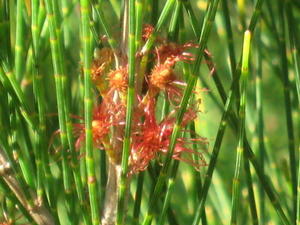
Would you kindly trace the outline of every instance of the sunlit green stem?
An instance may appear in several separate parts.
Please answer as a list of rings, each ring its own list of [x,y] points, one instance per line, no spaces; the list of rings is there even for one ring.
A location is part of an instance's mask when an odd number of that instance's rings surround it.
[[[146,216],[144,220],[143,225],[147,225],[151,224],[154,214],[154,208],[156,205],[157,200],[160,193],[161,192],[165,182],[168,178],[168,172],[176,142],[181,128],[181,123],[189,101],[193,89],[195,85],[197,80],[197,76],[201,63],[203,55],[204,48],[208,40],[208,38],[215,16],[219,1],[220,0],[213,0],[209,3],[210,7],[205,17],[204,26],[203,26],[199,40],[199,48],[197,56],[192,73],[190,75],[188,81],[187,86],[184,91],[183,97],[176,117],[176,122],[171,136],[170,143],[167,155],[162,169],[159,176],[153,193],[151,198]]]
[[[98,195],[97,182],[95,174],[95,161],[93,155],[93,145],[92,122],[92,116],[93,100],[92,96],[91,75],[91,59],[92,55],[91,46],[91,35],[89,23],[90,22],[89,9],[89,0],[80,0],[81,12],[82,25],[81,23],[82,32],[83,60],[84,76],[84,101],[85,123],[85,142],[86,154],[85,158],[86,160],[87,176],[90,204],[91,209],[92,225],[99,225],[100,221],[99,199]]]
[[[136,65],[135,59],[136,47],[135,24],[136,20],[135,13],[135,0],[129,0],[128,12],[129,18],[129,23],[128,53],[128,61],[129,73],[127,94],[126,113],[126,121],[125,128],[123,145],[122,160],[121,164],[122,168],[120,184],[119,189],[119,193],[117,217],[117,224],[119,225],[124,223],[125,217],[125,212],[126,204],[125,199],[128,186],[127,178],[128,174],[128,161],[130,152],[131,138],[131,129],[134,103],[135,93],[135,88],[134,90],[135,82],[135,63]]]
[[[232,225],[237,224],[237,213],[241,211],[239,203],[240,189],[240,178],[241,168],[243,157],[244,147],[245,127],[246,111],[245,113],[246,103],[246,97],[247,83],[248,75],[249,61],[251,34],[249,31],[246,31],[244,35],[243,53],[242,60],[242,65],[240,83],[241,97],[240,101],[239,114],[239,140],[237,150],[237,156],[236,163],[235,172],[233,180],[233,189],[232,206],[231,223]]]
[[[24,6],[24,0],[18,0],[17,2],[16,17],[17,15],[16,34],[15,54],[15,72],[16,78],[19,82],[20,81],[24,75],[23,73],[25,66],[24,48],[25,48],[24,36],[25,26],[25,22],[23,16]]]

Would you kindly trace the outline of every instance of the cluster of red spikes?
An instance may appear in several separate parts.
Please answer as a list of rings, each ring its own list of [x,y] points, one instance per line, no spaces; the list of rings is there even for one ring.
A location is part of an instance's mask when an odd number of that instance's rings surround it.
[[[165,154],[169,151],[170,137],[174,128],[175,122],[175,116],[185,83],[179,79],[174,70],[177,62],[183,62],[187,63],[193,61],[194,57],[192,53],[187,52],[188,49],[198,47],[197,45],[189,42],[181,45],[164,41],[158,41],[154,51],[147,54],[153,54],[155,60],[153,68],[142,77],[142,81],[143,87],[140,92],[136,94],[136,104],[134,107],[134,118],[132,128],[132,141],[130,157],[129,161],[130,165],[130,175],[146,169],[152,159],[156,159],[161,154]],[[106,69],[112,66],[112,50],[110,53],[109,48],[102,48],[99,57],[94,59],[92,67],[92,79],[95,85],[99,90],[102,100],[94,109],[92,125],[93,139],[95,147],[103,149],[110,145],[110,151],[121,152],[115,148],[114,139],[119,141],[123,139],[123,133],[125,121],[125,117],[128,74],[128,65],[125,64],[113,70]],[[172,157],[175,159],[187,162],[197,168],[203,165],[204,161],[200,153],[193,150],[190,146],[205,139],[199,137],[187,139],[180,136],[177,140]],[[173,108],[170,113],[159,122],[156,117],[157,103],[157,99],[160,92],[165,93]],[[181,126],[183,134],[186,129],[188,123],[193,121],[197,115],[197,110],[190,106],[185,114]],[[76,147],[79,148],[84,142],[85,137],[84,124],[74,124],[75,132],[77,138]],[[142,37],[145,42],[147,41],[154,29],[151,25],[146,25]],[[200,160],[196,163],[193,159],[192,155],[197,155]],[[137,54],[137,63],[142,56]]]

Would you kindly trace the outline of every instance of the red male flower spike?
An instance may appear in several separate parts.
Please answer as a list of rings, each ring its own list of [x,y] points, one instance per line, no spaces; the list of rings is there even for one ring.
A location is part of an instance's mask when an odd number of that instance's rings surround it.
[[[186,52],[187,49],[192,48],[197,48],[198,46],[199,45],[189,42],[186,43],[181,45],[176,43],[170,42],[172,43],[167,43],[163,44],[156,48],[156,55],[158,63],[159,64],[163,64],[165,63],[171,66],[174,66],[176,62],[180,61],[184,61],[186,62],[195,60],[194,56],[192,53]]]
[[[155,97],[159,92],[161,90],[166,92],[170,101],[177,104],[179,103],[182,96],[182,90],[179,86],[185,85],[185,83],[175,79],[176,77],[173,68],[178,61],[185,61],[185,62],[194,60],[193,54],[186,52],[186,49],[193,47],[198,47],[198,45],[191,43],[186,43],[181,45],[174,43],[168,43],[160,46],[156,48],[157,64],[153,69],[149,77],[149,86],[150,92],[152,97]]]
[[[130,173],[132,174],[146,169],[152,159],[156,158],[159,153],[167,153],[170,142],[170,137],[172,133],[175,123],[175,119],[172,113],[165,119],[161,122],[157,123],[155,116],[155,100],[151,99],[145,107],[145,119],[141,126],[141,131],[133,133],[133,141],[130,159],[131,170]],[[175,159],[187,162],[191,164],[196,167],[199,167],[200,165],[196,163],[191,159],[186,159],[181,157],[181,153],[197,154],[201,156],[200,154],[191,149],[186,147],[187,143],[187,140],[183,138],[178,138],[177,143],[175,147],[174,152],[172,157]],[[184,127],[187,123],[195,119],[196,113],[191,109],[189,109],[184,116],[183,122],[182,126]],[[190,139],[191,142],[201,141],[204,139]]]
[[[120,92],[125,93],[127,89],[128,85],[128,68],[126,65],[125,67],[121,67],[117,69],[112,71],[109,73],[107,78],[109,82],[110,89],[112,90],[116,90]]]
[[[109,128],[111,124],[108,113],[102,112],[102,104],[94,109],[93,116],[92,126],[93,140],[94,145],[99,148],[102,147],[101,144],[101,139],[109,132]],[[74,132],[77,137],[77,139],[75,145],[75,146],[78,150],[84,142],[85,138],[85,128],[84,124],[79,123],[81,124],[73,124],[74,130]]]
[[[102,148],[102,142],[104,137],[109,134],[110,130],[111,127],[117,125],[121,124],[121,120],[120,122],[117,112],[120,112],[120,109],[117,108],[113,109],[114,105],[108,105],[104,100],[102,103],[94,108],[93,115],[92,125],[93,141],[95,147]],[[74,132],[77,137],[76,144],[76,148],[78,149],[84,141],[85,139],[85,130],[84,124],[74,124]]]
[[[149,24],[144,24],[143,26],[142,37],[143,41],[147,41],[149,39],[152,34],[154,30],[154,29],[153,25]]]

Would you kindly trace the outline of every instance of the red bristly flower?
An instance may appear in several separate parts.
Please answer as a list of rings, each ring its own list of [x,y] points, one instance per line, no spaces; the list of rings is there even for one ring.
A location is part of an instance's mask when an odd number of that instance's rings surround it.
[[[198,45],[192,43],[188,43],[181,45],[174,43],[169,43],[159,46],[161,47],[156,48],[156,52],[157,60],[158,64],[153,68],[149,77],[149,86],[150,92],[153,98],[161,90],[166,92],[170,101],[174,103],[178,104],[181,98],[182,94],[182,90],[180,86],[185,86],[185,83],[176,79],[176,76],[173,68],[178,61],[182,61],[186,62],[194,60],[193,54],[185,51],[187,49],[193,47],[197,47]]]
[[[119,92],[126,93],[128,85],[128,67],[126,66],[124,67],[120,67],[117,69],[110,72],[107,76],[108,82],[109,80],[109,85],[111,90],[116,90]]]
[[[154,29],[153,25],[149,24],[144,24],[143,26],[142,37],[143,41],[147,41],[152,34],[154,30]]]
[[[98,148],[102,148],[102,142],[104,137],[110,132],[110,128],[113,126],[123,125],[124,123],[123,118],[124,120],[125,111],[124,107],[121,105],[109,104],[104,100],[103,102],[94,109],[93,114],[92,126],[93,140],[94,145]],[[84,124],[78,123],[80,124],[73,124],[74,128],[75,136],[77,136],[77,139],[75,145],[77,149],[81,146],[82,143],[85,139],[85,128]]]
[[[157,157],[158,153],[167,153],[169,149],[170,139],[171,134],[172,134],[175,122],[175,118],[172,113],[159,123],[156,121],[155,114],[155,100],[151,99],[145,108],[145,119],[141,126],[141,130],[133,134],[133,141],[130,158],[131,174],[136,173],[140,171],[144,171],[148,166],[151,160]],[[181,153],[198,154],[202,160],[201,154],[185,146],[188,144],[188,140],[183,138],[177,138],[177,143],[176,143],[172,157],[175,159],[187,162],[198,168],[201,165],[196,163],[191,159],[188,159],[181,157]],[[196,113],[192,109],[188,109],[183,118],[182,127],[191,121],[195,119]],[[203,141],[202,137],[197,139],[190,139],[191,142]]]
[[[187,62],[195,60],[194,56],[192,53],[186,52],[187,49],[192,48],[197,48],[198,46],[199,45],[189,42],[186,43],[181,45],[176,43],[170,42],[172,43],[167,43],[163,44],[156,48],[156,51],[155,51],[158,63],[158,64],[162,64],[166,63],[167,65],[174,66],[176,62],[180,61],[184,61]]]

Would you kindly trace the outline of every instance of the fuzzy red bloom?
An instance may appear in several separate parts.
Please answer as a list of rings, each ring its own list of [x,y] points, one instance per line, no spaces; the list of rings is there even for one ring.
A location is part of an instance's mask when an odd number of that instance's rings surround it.
[[[159,91],[163,91],[167,94],[168,98],[171,102],[172,103],[178,104],[180,102],[182,95],[182,86],[185,86],[186,84],[176,79],[176,76],[172,67],[166,63],[155,66],[151,73],[149,77],[149,88],[152,96],[150,97],[154,97]]]
[[[125,108],[122,104],[118,105],[111,103],[109,104],[105,99],[101,104],[94,108],[92,124],[93,142],[96,148],[102,148],[102,142],[104,137],[109,134],[111,126],[116,126],[124,124]],[[85,139],[85,127],[83,123],[74,124],[74,131],[77,138],[75,145],[78,150],[82,144]]]
[[[149,39],[149,38],[152,34],[154,30],[154,27],[150,24],[144,24],[143,26],[142,37],[143,41],[145,41]]]
[[[109,73],[107,78],[109,82],[109,87],[110,85],[111,90],[116,90],[120,92],[126,92],[128,85],[128,68],[127,66],[125,67],[121,67],[117,69],[112,71]]]
[[[157,64],[153,69],[149,77],[149,84],[151,90],[150,92],[153,98],[160,90],[165,91],[168,96],[169,100],[174,103],[178,104],[181,98],[182,94],[182,88],[179,86],[185,86],[185,83],[176,79],[176,76],[173,68],[178,61],[190,61],[194,60],[193,54],[185,51],[189,48],[199,46],[192,43],[188,43],[181,45],[174,43],[166,43],[156,48]]]
[[[94,108],[93,115],[92,125],[93,141],[95,147],[101,148],[102,146],[102,138],[109,133],[110,129],[110,128],[113,124],[112,119],[111,121],[111,116],[105,108],[105,104],[101,104],[98,106]],[[75,136],[77,136],[77,140],[76,141],[75,146],[78,150],[82,144],[82,143],[85,139],[85,125],[80,123],[78,124],[73,124],[74,128]]]
[[[198,45],[190,42],[181,45],[179,44],[174,43],[170,42],[172,43],[166,43],[156,48],[156,56],[159,64],[167,64],[171,66],[174,66],[176,62],[180,61],[184,61],[189,62],[187,61],[192,61],[195,59],[193,54],[185,51],[188,49],[194,47],[194,48],[199,46]]]
[[[165,64],[161,64],[154,67],[154,68],[151,72],[149,81],[151,85],[162,90],[163,90],[167,89],[168,85],[169,85],[175,80],[175,76],[173,70],[170,66]]]
[[[169,147],[170,141],[170,137],[173,131],[175,120],[173,113],[172,113],[165,119],[159,123],[156,121],[155,114],[155,101],[153,98],[147,105],[145,109],[145,119],[141,126],[141,131],[135,133],[133,137],[133,141],[130,158],[131,170],[131,174],[141,171],[145,170],[148,166],[151,160],[155,158],[160,153],[167,153]],[[181,156],[182,153],[197,154],[202,155],[187,147],[186,146],[189,141],[183,138],[178,138],[174,150],[172,157],[175,159],[187,162],[198,168],[201,165],[194,163],[192,159],[186,159]],[[195,119],[196,113],[190,108],[186,113],[183,119],[182,126],[183,127],[189,122]],[[192,142],[199,141],[203,141],[202,137],[197,139],[189,140]]]

